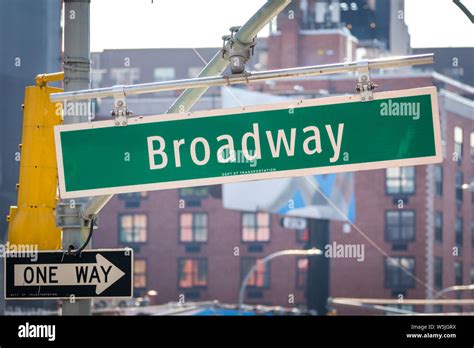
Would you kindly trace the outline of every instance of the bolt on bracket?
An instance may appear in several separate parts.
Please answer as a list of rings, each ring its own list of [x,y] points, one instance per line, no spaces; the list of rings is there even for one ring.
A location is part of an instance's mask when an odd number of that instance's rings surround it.
[[[360,95],[362,102],[369,101],[373,100],[373,91],[379,86],[371,80],[368,60],[364,60],[357,63],[356,69],[358,77],[358,82],[356,86],[356,90]]]
[[[128,119],[134,112],[129,111],[127,107],[126,100],[126,96],[123,85],[118,85],[113,87],[114,107],[111,112],[111,115],[114,119],[116,126],[128,126]]]

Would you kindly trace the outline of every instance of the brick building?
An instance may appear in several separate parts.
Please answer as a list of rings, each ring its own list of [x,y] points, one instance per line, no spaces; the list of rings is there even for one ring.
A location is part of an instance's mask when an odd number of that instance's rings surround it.
[[[474,283],[474,105],[471,99],[474,88],[427,69],[405,68],[391,71],[372,72],[372,77],[379,86],[378,90],[393,90],[434,85],[438,87],[444,158],[442,165],[419,166],[360,172],[355,173],[356,215],[355,228],[343,222],[330,221],[331,240],[343,244],[361,244],[365,246],[364,262],[353,259],[330,259],[330,297],[399,298],[431,298],[437,290],[453,285]],[[94,247],[131,247],[135,249],[135,290],[138,297],[152,290],[157,292],[154,302],[209,300],[236,303],[242,277],[257,259],[279,250],[306,247],[307,232],[282,229],[277,215],[227,210],[222,207],[221,186],[159,191],[115,196],[101,214],[100,227],[94,236]],[[263,46],[268,48],[256,54],[266,60],[257,63],[272,69],[302,65],[332,63],[359,55],[358,41],[333,10],[343,5],[336,1],[302,1],[308,10],[313,5],[330,12],[316,20],[317,24],[310,24],[301,4],[296,5],[278,17],[277,30],[273,30]],[[305,305],[306,259],[289,257],[276,259],[266,268],[260,267],[250,281],[245,302],[289,307]],[[266,93],[312,97],[354,92],[356,77],[352,73],[294,80],[283,80],[251,87]],[[112,66],[101,60],[103,81],[108,81]],[[337,307],[339,313],[373,313],[358,309]],[[137,54],[130,67],[141,68],[141,55]],[[462,308],[446,306],[432,310],[458,311]],[[172,98],[166,95],[162,102],[171,104]],[[170,66],[155,64],[163,72]],[[425,310],[402,305],[405,309]],[[464,293],[462,298],[468,298],[472,293]],[[136,82],[149,82],[139,77]],[[124,55],[122,50],[115,55]]]

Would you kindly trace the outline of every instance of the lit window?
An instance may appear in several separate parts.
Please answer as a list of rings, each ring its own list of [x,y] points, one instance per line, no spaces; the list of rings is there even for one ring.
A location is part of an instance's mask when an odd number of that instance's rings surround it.
[[[189,67],[188,70],[188,77],[190,78],[194,78],[198,77],[199,73],[201,72],[203,68],[201,67]]]
[[[270,283],[270,269],[268,263],[264,263],[260,260],[256,260],[255,258],[241,258],[241,279],[242,281],[253,266],[257,261],[257,265],[254,271],[250,276],[247,282],[247,287],[261,288],[268,287]]]
[[[137,288],[146,288],[147,284],[147,263],[145,259],[135,259],[134,264],[134,287]]]
[[[398,167],[396,168],[388,168],[386,171],[386,192],[389,194],[413,194],[415,191],[415,167]]]
[[[178,264],[178,270],[179,288],[207,287],[208,281],[207,259],[201,258],[188,258],[186,259],[179,259]]]
[[[309,241],[309,230],[307,229],[298,229],[300,230],[296,230],[296,236],[297,242],[301,243],[305,243]]]
[[[138,83],[140,78],[140,72],[139,68],[133,67],[127,67],[123,68],[112,68],[110,72],[112,80],[114,80],[116,85],[126,85]]]
[[[175,78],[175,69],[172,67],[160,67],[154,69],[154,80],[157,82],[174,80]]]
[[[242,242],[265,242],[270,240],[270,215],[266,213],[242,213]]]
[[[147,216],[144,214],[124,214],[119,216],[119,234],[120,242],[125,243],[143,243],[147,241]]]
[[[471,160],[474,161],[474,132],[471,132],[470,135],[470,146]]]
[[[458,158],[458,159],[462,159],[463,155],[463,129],[460,127],[456,126],[454,129],[454,151]]]
[[[180,242],[207,242],[207,234],[208,230],[207,225],[208,218],[206,213],[181,213],[180,216]]]
[[[309,262],[308,258],[297,258],[296,260],[297,264],[296,283],[297,288],[304,289],[306,286],[307,274]]]

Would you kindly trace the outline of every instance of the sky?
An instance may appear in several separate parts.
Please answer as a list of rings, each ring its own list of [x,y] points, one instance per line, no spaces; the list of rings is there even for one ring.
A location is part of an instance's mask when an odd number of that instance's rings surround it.
[[[242,24],[259,8],[264,4],[265,0],[91,0],[91,51],[100,51],[104,49],[122,48],[217,47],[222,45],[221,36],[228,34],[229,27]],[[474,26],[467,17],[451,0],[405,0],[405,19],[409,29],[413,47],[474,47]],[[463,0],[467,7],[474,13],[474,0]],[[268,30],[264,30],[260,36],[265,36]]]

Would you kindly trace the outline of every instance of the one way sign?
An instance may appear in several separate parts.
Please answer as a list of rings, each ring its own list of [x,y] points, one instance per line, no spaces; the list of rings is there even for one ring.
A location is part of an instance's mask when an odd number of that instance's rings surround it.
[[[78,256],[69,255],[62,251],[40,252],[36,254],[30,254],[26,257],[11,253],[6,253],[5,264],[6,275],[5,280],[5,299],[71,298],[114,297],[131,297],[133,293],[133,253],[131,249],[120,249],[118,250],[92,250],[84,251]]]

